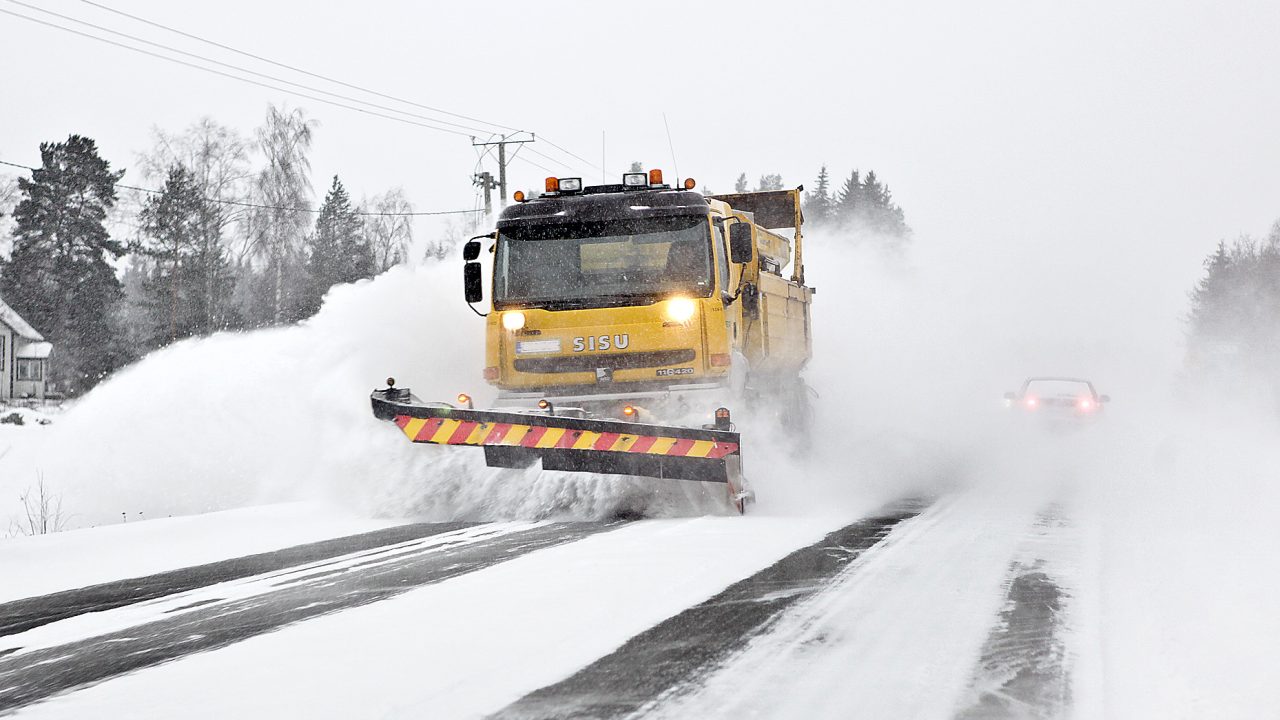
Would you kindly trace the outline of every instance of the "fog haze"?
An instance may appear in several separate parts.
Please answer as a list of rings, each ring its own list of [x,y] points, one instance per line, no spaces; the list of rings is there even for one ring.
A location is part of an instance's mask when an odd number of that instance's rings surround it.
[[[1077,3],[1069,6],[1004,2],[961,7],[948,3],[819,3],[647,4],[625,11],[593,3],[453,5],[374,2],[354,11],[305,3],[250,3],[235,0],[211,5],[121,1],[111,7],[302,68],[446,110],[535,132],[600,165],[619,173],[631,160],[671,168],[662,115],[668,118],[680,171],[714,190],[729,190],[737,174],[781,173],[788,184],[810,183],[823,162],[838,176],[853,167],[877,169],[923,239],[993,252],[1060,247],[1168,265],[1182,287],[1215,239],[1269,226],[1280,189],[1280,148],[1273,141],[1280,89],[1266,74],[1280,64],[1280,9],[1269,3]],[[79,133],[98,139],[105,158],[126,169],[148,144],[151,126],[176,131],[204,115],[246,131],[260,123],[267,102],[289,101],[320,120],[314,158],[315,178],[339,173],[357,195],[403,184],[421,211],[473,207],[475,155],[467,138],[396,123],[218,77],[4,15],[7,111],[0,116],[0,156],[15,163],[36,164],[38,143]],[[231,62],[248,61],[70,0],[56,0],[40,7]],[[598,176],[600,171],[543,144],[532,147],[574,165],[566,168],[529,152],[525,157],[562,172]],[[513,187],[538,187],[545,171],[519,161],[512,166]],[[5,9],[36,16],[36,12],[6,2]]]

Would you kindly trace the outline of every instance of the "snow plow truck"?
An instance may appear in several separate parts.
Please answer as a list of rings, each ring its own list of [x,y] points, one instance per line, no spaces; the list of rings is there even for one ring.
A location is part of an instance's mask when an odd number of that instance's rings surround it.
[[[386,388],[371,393],[375,417],[394,422],[412,442],[481,447],[490,467],[523,468],[539,463],[546,469],[723,483],[728,501],[741,513],[753,498],[742,469],[741,439],[730,410],[746,417],[773,417],[778,427],[803,432],[809,415],[809,391],[800,376],[812,353],[810,311],[814,289],[805,285],[800,189],[720,195],[701,195],[691,178],[672,189],[656,170],[624,174],[622,183],[585,187],[580,178],[546,178],[545,193],[527,199],[520,191],[499,216],[494,232],[469,240],[463,250],[465,300],[486,319],[484,379],[499,390],[494,408],[476,409],[466,393],[449,402],[424,402],[388,378]]]

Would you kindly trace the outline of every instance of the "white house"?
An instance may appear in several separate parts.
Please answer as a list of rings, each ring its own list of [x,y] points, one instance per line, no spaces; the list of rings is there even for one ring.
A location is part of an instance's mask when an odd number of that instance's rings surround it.
[[[22,399],[44,399],[48,393],[48,365],[53,346],[0,298],[0,404]]]

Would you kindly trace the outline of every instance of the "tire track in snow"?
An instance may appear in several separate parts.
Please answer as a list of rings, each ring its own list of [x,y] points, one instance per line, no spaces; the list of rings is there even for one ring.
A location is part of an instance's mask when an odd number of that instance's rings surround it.
[[[87,613],[104,611],[180,593],[207,586],[285,569],[291,567],[431,536],[477,525],[471,522],[410,524],[190,567],[7,602],[0,605],[0,638]]]
[[[1068,712],[1071,699],[1070,659],[1064,635],[1072,598],[1062,576],[1070,570],[1064,566],[1064,553],[1072,552],[1070,531],[1061,517],[1061,508],[1053,507],[1040,514],[1034,533],[1011,565],[1005,604],[1000,613],[999,620],[984,645],[971,685],[976,697],[956,715],[957,720],[994,720],[1008,718],[1029,718],[1044,719],[1064,717]]]
[[[902,508],[847,525],[825,536],[821,541],[795,551],[773,565],[733,585],[707,601],[686,610],[632,638],[620,648],[560,682],[535,691],[490,717],[502,720],[531,720],[545,718],[613,718],[631,714],[702,675],[763,631],[788,608],[815,594],[866,550],[881,542],[897,524],[922,512],[917,508]]]
[[[817,592],[779,616],[767,629],[713,668],[639,709],[635,716],[650,718],[718,717],[803,718],[951,718],[968,687],[973,665],[1005,598],[1003,584],[1010,562],[1034,521],[1040,502],[1003,491],[972,489],[939,501],[915,518],[897,525],[884,541],[871,547]]]
[[[621,527],[621,522],[593,523],[551,523],[463,544],[455,545],[378,565],[353,568],[351,572],[305,579],[293,585],[231,601],[196,606],[171,617],[65,644],[0,658],[0,714],[43,699],[194,653],[219,648],[314,617],[383,600],[424,585],[436,583],[509,560],[529,552],[570,542],[597,533]]]

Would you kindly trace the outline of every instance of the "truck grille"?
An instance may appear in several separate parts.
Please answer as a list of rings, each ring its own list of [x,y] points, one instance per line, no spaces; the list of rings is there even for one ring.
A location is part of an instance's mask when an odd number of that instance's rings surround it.
[[[688,363],[695,359],[695,351],[691,349],[595,355],[579,355],[543,358],[522,358],[514,360],[514,369],[521,372],[544,373],[591,372],[598,368],[606,368],[612,370],[660,367]]]

